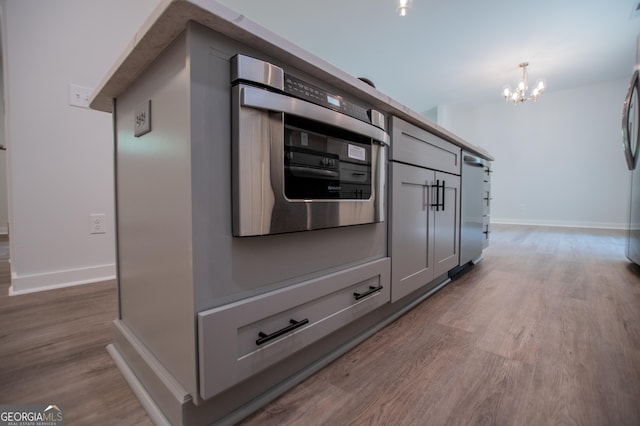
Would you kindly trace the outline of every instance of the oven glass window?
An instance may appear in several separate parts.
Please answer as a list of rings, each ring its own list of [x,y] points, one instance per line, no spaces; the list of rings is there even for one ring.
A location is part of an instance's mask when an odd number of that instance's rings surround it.
[[[372,189],[371,166],[371,140],[333,127],[294,117],[285,117],[284,170],[284,195],[291,200],[317,200],[340,199],[367,200],[371,198]]]

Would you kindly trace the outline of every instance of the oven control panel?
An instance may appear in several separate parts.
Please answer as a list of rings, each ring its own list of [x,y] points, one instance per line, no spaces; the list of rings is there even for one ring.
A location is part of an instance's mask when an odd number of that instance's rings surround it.
[[[291,95],[308,101],[340,112],[371,124],[371,119],[368,113],[368,109],[347,100],[342,96],[334,93],[330,93],[326,90],[311,84],[300,79],[285,73],[284,78],[284,91]]]
[[[262,86],[271,90],[275,89],[286,94],[339,112],[375,126],[386,131],[384,114],[361,104],[356,103],[331,89],[327,89],[317,86],[285,72],[283,68],[262,60],[239,54],[231,58],[231,84],[245,82]]]

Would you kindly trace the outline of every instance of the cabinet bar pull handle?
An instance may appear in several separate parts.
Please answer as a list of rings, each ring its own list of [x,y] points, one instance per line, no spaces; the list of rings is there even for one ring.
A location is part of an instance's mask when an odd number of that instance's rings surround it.
[[[383,289],[383,285],[382,287],[381,285],[377,287],[373,286],[369,286],[369,290],[363,293],[359,293],[355,292],[353,293],[354,295],[355,300],[359,300],[368,296]]]
[[[443,180],[441,185],[439,180],[436,180],[435,188],[436,192],[436,202],[430,205],[433,207],[436,207],[436,211],[440,211],[440,207],[444,212],[445,208],[445,181]],[[442,188],[442,201],[440,198],[440,188]]]
[[[256,341],[256,345],[261,345],[267,342],[283,335],[309,323],[309,320],[306,318],[300,321],[297,321],[293,319],[290,319],[290,325],[284,328],[267,335],[266,333],[260,332],[258,333],[259,337]]]
[[[440,194],[439,190],[440,186],[439,181],[438,179],[436,182],[435,188],[436,192],[436,202],[430,205],[433,207],[436,207],[436,211],[439,211],[440,201]]]

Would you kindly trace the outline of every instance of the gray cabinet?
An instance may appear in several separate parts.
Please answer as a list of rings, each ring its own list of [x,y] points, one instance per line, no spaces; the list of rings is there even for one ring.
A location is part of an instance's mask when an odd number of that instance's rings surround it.
[[[404,163],[411,164],[456,175],[460,175],[461,169],[461,149],[449,142],[423,129],[413,125],[396,117],[392,117],[391,124],[392,135],[391,160]]]
[[[492,172],[491,167],[488,161],[484,171],[484,178],[483,213],[483,249],[489,247],[490,235],[491,232],[490,227],[490,214],[492,197],[491,188],[491,176]]]
[[[391,169],[392,189],[390,248],[392,260],[392,301],[395,301],[429,283],[458,265],[459,257],[458,237],[459,227],[459,202],[460,180],[457,176],[400,163],[392,163]]]
[[[460,163],[461,149],[426,131],[394,117],[392,121],[392,150],[390,168],[390,219],[389,250],[392,260],[391,283],[391,298],[393,302],[431,283],[438,284],[446,278],[447,272],[459,265],[460,193]]]

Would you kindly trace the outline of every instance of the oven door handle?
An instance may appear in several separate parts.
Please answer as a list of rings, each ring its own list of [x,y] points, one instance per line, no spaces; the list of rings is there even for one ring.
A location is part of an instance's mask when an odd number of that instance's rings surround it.
[[[373,139],[384,144],[389,145],[390,141],[389,135],[381,129],[347,115],[303,100],[258,88],[243,85],[241,88],[240,102],[243,107],[248,107],[273,111],[280,112],[314,120],[322,123],[341,128]]]
[[[285,170],[289,170],[294,176],[314,178],[325,179],[339,179],[340,175],[338,171],[322,169],[317,169],[309,167],[297,166],[285,166]]]

